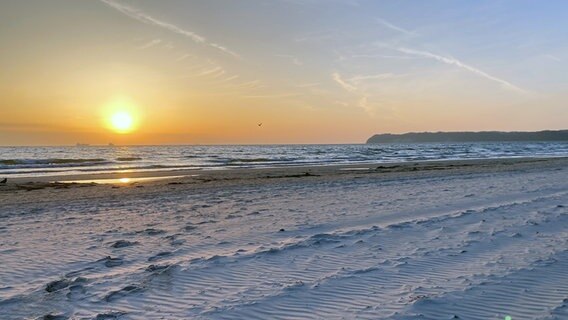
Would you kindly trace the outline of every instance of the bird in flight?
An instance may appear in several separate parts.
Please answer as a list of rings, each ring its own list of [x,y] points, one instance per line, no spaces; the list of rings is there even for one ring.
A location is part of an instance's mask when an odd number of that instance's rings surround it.
[[[261,125],[262,127],[262,123],[258,123],[259,128]]]

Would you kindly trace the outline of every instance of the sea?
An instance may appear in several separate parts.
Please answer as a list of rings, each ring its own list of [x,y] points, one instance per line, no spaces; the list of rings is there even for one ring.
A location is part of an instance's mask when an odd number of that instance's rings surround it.
[[[0,177],[26,177],[71,175],[97,173],[183,170],[187,169],[204,170],[224,170],[236,168],[258,168],[315,165],[360,164],[374,164],[419,161],[504,158],[535,157],[559,157],[568,156],[568,142],[510,142],[504,143],[493,142],[489,143],[431,143],[409,144],[352,144],[330,145],[239,145],[135,146],[88,146],[0,147]]]

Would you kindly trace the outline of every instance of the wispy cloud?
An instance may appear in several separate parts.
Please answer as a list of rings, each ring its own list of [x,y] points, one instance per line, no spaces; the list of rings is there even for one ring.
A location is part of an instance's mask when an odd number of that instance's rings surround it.
[[[339,73],[336,72],[332,74],[332,79],[348,92],[352,92],[352,93],[357,91],[357,88],[349,83],[349,82],[343,79]]]
[[[215,43],[208,42],[206,38],[194,32],[186,30],[180,27],[165,21],[160,20],[136,8],[116,2],[112,0],[99,0],[102,2],[112,8],[131,18],[146,24],[151,25],[165,29],[169,31],[188,38],[199,44],[205,44],[232,56],[237,57],[239,56],[232,51],[222,46]]]
[[[228,77],[219,82],[220,83],[224,83],[229,82],[233,80],[238,79],[239,77],[238,75],[235,75]]]
[[[196,75],[197,76],[209,76],[215,78],[216,78],[224,74],[225,74],[225,70],[221,67],[219,66],[217,66],[212,68],[204,70]]]
[[[296,85],[296,87],[303,88],[307,88],[316,87],[321,85],[321,83],[317,82],[315,83],[308,83]]]
[[[363,92],[366,86],[361,86],[361,83],[371,81],[383,80],[393,78],[399,76],[391,73],[384,73],[372,75],[356,75],[350,78],[344,78],[338,73],[336,72],[332,74],[332,79],[347,91],[352,93],[359,92]]]
[[[254,89],[263,87],[259,80],[252,80],[254,81],[250,81],[243,83],[242,83],[236,86],[237,87],[239,88]]]
[[[504,87],[508,89],[516,92],[525,94],[528,93],[526,90],[522,89],[503,79],[494,76],[474,67],[464,63],[457,59],[456,58],[443,56],[426,51],[422,51],[400,47],[395,49],[399,51],[399,52],[419,56],[436,60],[442,62],[446,64],[453,65],[468,71],[482,77],[500,84]]]
[[[392,81],[398,78],[408,76],[405,74],[399,74],[385,73],[370,75],[356,75],[349,78],[342,77],[339,73],[336,72],[332,74],[333,80],[349,93],[351,93],[351,97],[357,99],[350,103],[336,101],[335,103],[344,106],[355,106],[364,110],[370,117],[376,117],[379,109],[384,109],[384,103],[380,101],[385,99],[381,97],[383,92],[380,88],[375,85],[378,83],[384,83],[384,80]],[[384,117],[382,113],[380,117]]]
[[[551,54],[544,54],[543,57],[548,59],[553,60],[558,62],[562,62],[562,59],[559,58]]]
[[[182,61],[190,57],[192,57],[192,55],[188,54],[183,54],[183,55],[177,58],[176,61]]]
[[[146,43],[139,47],[137,48],[140,50],[148,49],[149,48],[157,45],[161,43],[163,41],[160,39],[154,39]]]
[[[291,55],[279,54],[276,55],[276,57],[285,58],[291,59],[292,63],[298,66],[302,66],[303,64],[301,60],[295,56]]]
[[[336,29],[334,30],[328,30],[312,32],[307,33],[299,36],[294,39],[294,41],[299,42],[321,42],[336,39],[339,37],[346,36],[345,32],[341,30]]]
[[[185,30],[179,27],[174,25],[157,19],[139,10],[129,6],[122,4],[116,2],[111,0],[99,0],[111,7],[132,18],[144,23],[157,26],[187,37],[198,43],[204,43],[206,39],[203,37],[193,32]]]
[[[333,102],[333,103],[344,107],[349,107],[349,103],[344,101],[336,100],[334,101]]]
[[[256,99],[264,99],[283,98],[294,97],[300,95],[297,93],[284,93],[282,94],[261,95],[250,95],[242,96],[243,98]]]
[[[358,96],[357,100],[355,104],[358,107],[364,110],[370,116],[374,117],[375,115],[373,108],[369,102],[369,98],[367,94],[363,90],[359,89],[356,85],[352,84],[350,80],[343,79],[340,74],[336,72],[332,74],[333,80],[337,83],[344,89],[349,92]],[[344,102],[337,101],[335,102],[343,106],[348,106],[351,104]]]
[[[349,79],[349,83],[355,84],[359,83],[363,81],[374,80],[382,80],[390,78],[395,77],[395,75],[391,73],[381,73],[383,74],[369,75],[357,75]]]
[[[209,43],[209,47],[210,46],[219,50],[236,58],[240,58],[240,56],[236,53],[223,46],[219,45],[215,43]]]
[[[409,35],[415,36],[419,34],[415,33],[417,32],[411,31],[396,25],[390,22],[380,18],[376,18],[376,21],[380,24],[392,30]]]
[[[412,56],[398,55],[394,55],[374,54],[357,54],[355,55],[351,55],[351,58],[355,58],[374,59],[417,59],[417,57]]]
[[[320,6],[322,2],[321,0],[283,0],[283,2],[287,2],[291,4],[306,6]],[[337,4],[351,6],[357,7],[360,5],[358,0],[325,0],[326,4]]]
[[[372,116],[376,115],[375,114],[375,110],[373,108],[373,106],[371,106],[368,99],[369,97],[365,95],[361,97],[358,102],[357,105],[364,110],[365,110],[365,112]]]

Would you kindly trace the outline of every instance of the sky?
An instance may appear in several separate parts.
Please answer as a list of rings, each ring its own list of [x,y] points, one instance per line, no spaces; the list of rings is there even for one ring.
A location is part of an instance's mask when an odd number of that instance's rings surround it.
[[[568,1],[490,0],[486,1],[326,0],[221,0],[199,1],[169,0],[50,0],[1,0],[0,9],[0,145],[62,145],[79,143],[102,144],[266,144],[293,143],[361,143],[373,134],[431,131],[527,131],[547,129],[568,129]],[[110,122],[116,112],[127,112],[134,125],[128,130],[117,130]]]

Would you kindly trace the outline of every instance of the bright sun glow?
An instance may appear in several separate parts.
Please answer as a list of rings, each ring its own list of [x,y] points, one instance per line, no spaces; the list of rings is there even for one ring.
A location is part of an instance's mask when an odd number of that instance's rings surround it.
[[[128,134],[138,130],[142,120],[142,115],[136,102],[128,96],[115,96],[107,101],[101,108],[101,119],[103,119],[103,125],[109,130],[119,134]]]
[[[110,122],[114,130],[119,133],[127,133],[133,130],[134,121],[132,115],[127,112],[123,111],[121,111],[113,114],[110,119]]]

